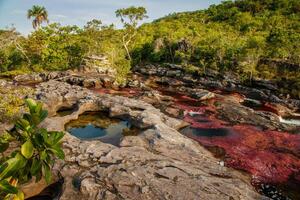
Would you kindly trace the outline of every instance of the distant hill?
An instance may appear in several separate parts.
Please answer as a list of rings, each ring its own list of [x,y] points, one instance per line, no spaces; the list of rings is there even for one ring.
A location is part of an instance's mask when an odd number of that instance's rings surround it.
[[[300,94],[300,72],[300,0],[239,0],[237,1],[226,1],[219,5],[214,5],[207,9],[192,12],[174,13],[154,21],[151,23],[142,25],[139,31],[139,35],[133,51],[136,62],[169,62],[182,63],[195,66],[202,70],[209,68],[220,71],[229,70],[237,73],[245,80],[255,77],[259,78],[280,80],[283,79],[293,79],[296,90],[295,93]]]

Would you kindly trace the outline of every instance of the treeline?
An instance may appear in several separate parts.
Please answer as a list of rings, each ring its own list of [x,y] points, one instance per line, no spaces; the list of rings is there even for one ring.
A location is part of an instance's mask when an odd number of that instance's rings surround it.
[[[185,62],[193,64],[200,67],[206,67],[221,70],[233,70],[248,73],[248,72],[257,73],[257,65],[261,59],[265,59],[283,61],[300,64],[300,1],[296,0],[246,0],[233,2],[228,1],[216,6],[211,6],[208,10],[202,11],[174,14],[158,20],[153,23],[143,25],[140,29],[140,34],[134,51],[136,59],[140,61],[177,62]],[[271,78],[273,73],[268,74],[268,70],[263,70],[265,76]]]
[[[73,69],[78,67],[82,64],[84,56],[93,55],[106,55],[114,67],[119,67],[121,74],[124,67],[128,71],[130,67],[130,62],[125,58],[125,54],[120,40],[121,36],[121,31],[116,30],[113,26],[102,26],[100,21],[94,20],[87,24],[83,29],[76,26],[62,26],[56,23],[40,28],[33,32],[27,37],[20,36],[14,29],[0,32],[0,43],[1,47],[0,52],[0,70],[3,75],[12,75],[21,73],[34,71],[38,72],[48,70],[46,71],[64,70]]]
[[[145,10],[139,9],[124,10],[118,15],[124,24],[124,29],[120,30],[115,29],[113,25],[105,26],[98,20],[92,20],[83,29],[76,26],[68,26],[64,27],[54,24],[38,29],[26,38],[18,35],[12,30],[0,32],[0,68],[1,72],[41,70],[64,70],[78,67],[81,63],[84,56],[92,54],[104,54],[108,56],[113,65],[125,74],[129,71],[130,66],[152,62],[161,63],[167,62],[182,64],[192,69],[196,69],[197,73],[205,73],[206,69],[211,69],[223,72],[230,71],[239,75],[242,80],[250,80],[254,78],[260,78],[278,80],[292,80],[295,96],[300,95],[300,0],[238,0],[236,1],[226,1],[219,5],[213,5],[209,9],[192,12],[176,13],[141,26],[137,28],[137,21],[145,17]],[[133,17],[135,23],[125,22],[124,17]]]

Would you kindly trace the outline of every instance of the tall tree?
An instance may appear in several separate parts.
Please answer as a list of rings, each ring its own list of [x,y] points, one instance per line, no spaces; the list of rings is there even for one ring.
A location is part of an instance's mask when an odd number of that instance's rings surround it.
[[[28,10],[27,17],[29,19],[33,18],[32,24],[34,29],[38,29],[41,25],[44,21],[45,22],[49,23],[48,17],[48,13],[45,7],[37,5],[35,5],[30,9]]]
[[[122,38],[122,42],[125,49],[127,53],[128,58],[131,60],[131,57],[129,49],[129,45],[137,34],[137,30],[138,22],[148,17],[146,9],[143,7],[133,7],[132,5],[132,7],[121,9],[119,9],[115,12],[117,17],[119,17],[124,26],[125,30],[124,34]]]

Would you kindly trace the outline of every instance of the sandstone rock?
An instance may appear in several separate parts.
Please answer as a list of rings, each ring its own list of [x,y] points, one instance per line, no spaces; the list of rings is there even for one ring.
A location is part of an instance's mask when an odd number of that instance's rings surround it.
[[[85,79],[83,82],[83,86],[87,88],[101,88],[102,83],[100,83],[102,82],[94,78],[90,78],[92,79]]]
[[[168,107],[165,111],[166,113],[173,117],[174,117],[178,118],[182,113],[183,112],[179,109],[174,108],[170,107]]]
[[[215,98],[215,94],[211,92],[203,90],[201,91],[196,91],[193,95],[194,97],[200,100],[206,100],[210,99]]]
[[[34,73],[30,74],[18,75],[14,77],[14,81],[25,84],[32,83],[38,83],[43,81],[42,76],[41,78],[40,74],[37,73]]]
[[[57,163],[54,168],[60,171],[66,181],[66,188],[61,200],[74,199],[188,199],[235,199],[263,199],[252,187],[249,183],[249,178],[238,172],[228,168],[220,166],[219,160],[215,158],[206,150],[195,142],[176,131],[182,126],[183,122],[165,115],[151,105],[141,101],[118,96],[102,95],[95,95],[82,88],[55,81],[40,84],[35,95],[47,105],[51,112],[55,112],[63,105],[75,103],[78,108],[72,114],[62,117],[51,117],[42,125],[50,130],[64,131],[64,125],[69,121],[75,119],[81,114],[87,111],[110,110],[111,116],[122,115],[130,119],[137,127],[141,127],[141,133],[136,136],[125,137],[121,143],[120,147],[116,147],[97,140],[89,141],[81,141],[67,133],[62,144],[66,155],[65,160]],[[78,191],[71,185],[75,176],[80,182]],[[47,94],[54,92],[51,96]]]

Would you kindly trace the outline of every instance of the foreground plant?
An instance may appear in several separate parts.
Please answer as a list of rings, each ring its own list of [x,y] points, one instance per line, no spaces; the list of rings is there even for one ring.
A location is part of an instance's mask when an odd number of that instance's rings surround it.
[[[8,133],[6,133],[0,137],[0,152],[2,156],[0,160],[0,199],[9,200],[20,200],[24,199],[24,193],[18,188],[19,183],[25,183],[29,181],[34,177],[37,183],[43,176],[48,184],[51,182],[51,169],[55,161],[55,158],[64,159],[64,153],[61,147],[61,140],[64,136],[64,132],[47,131],[46,129],[38,127],[40,124],[48,115],[47,111],[42,109],[42,104],[38,103],[31,99],[27,99],[26,103],[29,109],[29,113],[24,114],[22,118],[17,121],[13,130]],[[8,148],[11,141],[16,141],[22,145],[14,151],[8,156],[4,156],[4,153]]]

